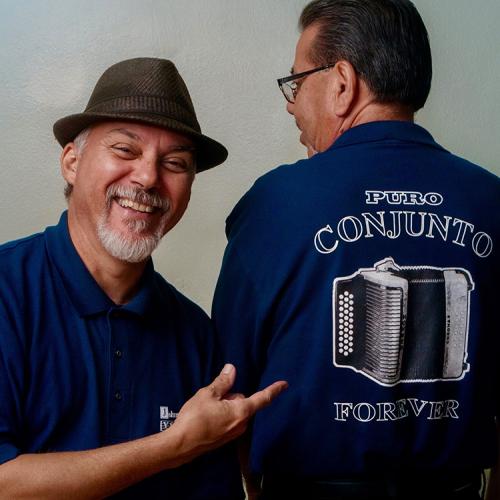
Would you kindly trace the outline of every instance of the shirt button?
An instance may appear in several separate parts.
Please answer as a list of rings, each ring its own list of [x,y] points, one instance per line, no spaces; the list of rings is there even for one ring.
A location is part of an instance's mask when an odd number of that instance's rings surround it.
[[[119,401],[123,400],[122,399],[122,394],[118,391],[116,392],[115,393],[115,399]]]
[[[121,358],[123,354],[121,350],[118,349],[114,351],[116,352],[114,353],[116,358]]]

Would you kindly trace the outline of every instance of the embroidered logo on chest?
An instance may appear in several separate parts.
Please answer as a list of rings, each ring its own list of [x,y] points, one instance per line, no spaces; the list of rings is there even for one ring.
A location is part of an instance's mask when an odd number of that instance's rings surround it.
[[[160,432],[164,431],[165,430],[171,426],[175,421],[176,417],[178,416],[178,412],[173,412],[175,411],[170,410],[168,406],[160,406]]]

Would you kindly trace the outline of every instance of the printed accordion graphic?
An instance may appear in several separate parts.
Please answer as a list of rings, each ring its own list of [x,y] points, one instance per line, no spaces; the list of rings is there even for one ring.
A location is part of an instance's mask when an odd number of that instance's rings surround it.
[[[392,258],[387,258],[368,269],[360,269],[352,275],[335,279],[333,289],[333,360],[335,366],[353,369],[382,385],[392,385],[402,382],[429,382],[439,380],[454,380],[462,378],[469,369],[467,358],[467,347],[470,293],[475,286],[468,271],[461,269],[438,268],[422,266],[398,267]]]

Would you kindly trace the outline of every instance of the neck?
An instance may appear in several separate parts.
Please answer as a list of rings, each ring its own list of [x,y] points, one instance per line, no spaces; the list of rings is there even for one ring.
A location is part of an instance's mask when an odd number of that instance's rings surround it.
[[[356,111],[352,118],[351,128],[352,127],[365,123],[376,121],[386,121],[393,120],[414,122],[414,114],[407,107],[370,102]]]
[[[405,107],[373,102],[367,102],[361,104],[352,111],[344,120],[341,126],[339,135],[349,129],[362,124],[377,121],[386,121],[393,120],[414,122],[414,113]]]
[[[70,207],[68,211],[68,226],[72,243],[87,269],[100,287],[115,304],[122,305],[131,300],[138,288],[138,284],[146,266],[146,262],[132,263],[122,261],[110,255],[102,246],[94,229],[82,227],[77,221],[82,218],[76,217]]]
[[[342,121],[334,140],[344,132],[353,127],[366,123],[377,121],[386,121],[393,120],[414,122],[414,113],[410,107],[396,103],[384,103],[378,102],[363,80],[359,79],[355,97],[349,109],[343,117],[339,117]]]

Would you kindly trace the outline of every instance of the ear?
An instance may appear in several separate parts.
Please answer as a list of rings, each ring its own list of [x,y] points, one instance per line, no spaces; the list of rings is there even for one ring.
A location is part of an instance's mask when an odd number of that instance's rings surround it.
[[[335,76],[335,85],[334,89],[335,99],[335,112],[337,116],[342,117],[347,116],[355,103],[357,97],[359,81],[358,80],[358,76],[354,68],[350,62],[343,60],[337,62],[334,68]]]
[[[63,177],[69,185],[74,185],[75,180],[80,156],[77,151],[73,142],[70,142],[64,147],[60,157],[60,161],[61,171]]]

